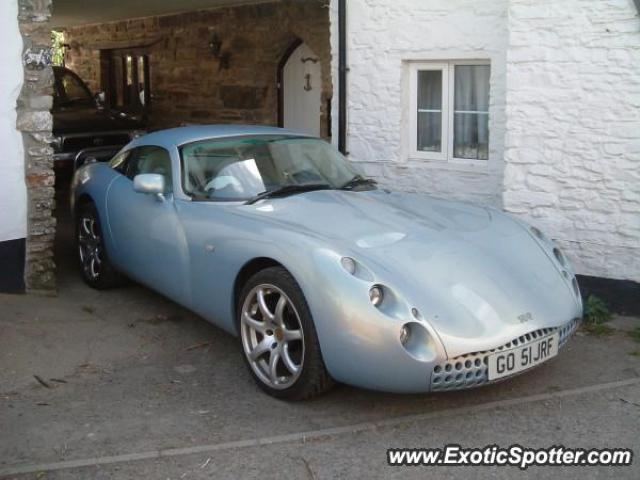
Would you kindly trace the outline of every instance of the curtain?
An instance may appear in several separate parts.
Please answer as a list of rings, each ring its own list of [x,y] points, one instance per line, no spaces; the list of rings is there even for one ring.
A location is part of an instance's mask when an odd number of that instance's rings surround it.
[[[479,159],[488,160],[488,141],[489,135],[488,128],[490,65],[455,65],[454,114],[454,158]]]
[[[439,152],[442,148],[441,142],[442,122],[442,70],[424,70],[418,72],[418,99],[417,106],[418,110],[417,125],[418,130],[417,141],[417,149],[421,151],[428,151]]]

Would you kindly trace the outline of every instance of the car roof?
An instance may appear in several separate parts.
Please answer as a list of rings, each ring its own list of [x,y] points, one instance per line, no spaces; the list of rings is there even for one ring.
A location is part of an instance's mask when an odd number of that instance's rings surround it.
[[[219,138],[256,135],[282,135],[302,137],[306,137],[306,135],[275,127],[248,125],[197,125],[161,130],[142,135],[129,144],[131,148],[139,146],[150,145],[162,146],[166,148],[177,147],[185,144],[203,140]]]

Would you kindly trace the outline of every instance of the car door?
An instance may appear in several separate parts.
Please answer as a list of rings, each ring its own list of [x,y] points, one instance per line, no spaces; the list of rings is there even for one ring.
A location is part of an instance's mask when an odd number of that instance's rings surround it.
[[[116,253],[115,265],[130,276],[180,303],[188,303],[189,279],[187,274],[188,266],[188,253],[183,229],[174,204],[172,163],[169,151],[157,146],[145,146],[132,149],[126,161],[114,168],[121,173],[108,189],[106,206],[109,226]],[[166,192],[162,195],[139,193],[133,190],[133,180],[135,176],[144,173],[162,174],[165,178]]]

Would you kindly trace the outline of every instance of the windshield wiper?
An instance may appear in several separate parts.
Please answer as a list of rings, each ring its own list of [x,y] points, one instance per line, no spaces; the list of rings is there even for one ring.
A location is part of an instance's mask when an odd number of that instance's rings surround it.
[[[360,175],[356,175],[350,180],[339,188],[342,190],[351,190],[358,186],[370,186],[374,187],[378,184],[374,179],[366,178]]]
[[[246,205],[250,205],[255,203],[260,200],[268,198],[283,196],[300,193],[318,190],[331,189],[331,185],[323,183],[311,183],[307,184],[300,184],[284,185],[280,187],[260,193],[251,198],[245,202]]]

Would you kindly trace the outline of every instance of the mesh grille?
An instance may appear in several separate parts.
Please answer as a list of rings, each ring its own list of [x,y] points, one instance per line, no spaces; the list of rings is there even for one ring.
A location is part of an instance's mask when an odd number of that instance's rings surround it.
[[[476,352],[459,356],[435,366],[431,376],[431,391],[455,390],[478,386],[489,383],[488,378],[488,356],[495,352],[520,346],[525,345],[537,339],[559,331],[559,348],[563,347],[580,324],[580,319],[576,318],[561,327],[545,328],[536,330],[523,335],[499,347],[486,351]]]
[[[115,133],[101,133],[103,134],[89,135],[88,136],[68,137],[64,138],[63,143],[62,151],[67,152],[76,152],[83,149],[99,146],[116,145],[126,145],[130,140],[129,134]]]

